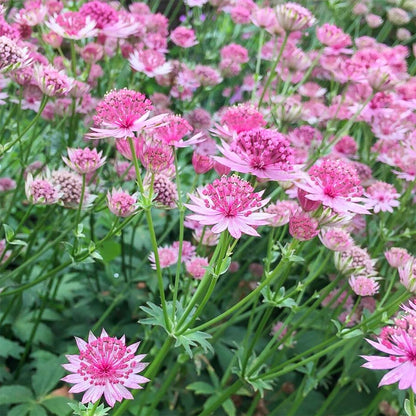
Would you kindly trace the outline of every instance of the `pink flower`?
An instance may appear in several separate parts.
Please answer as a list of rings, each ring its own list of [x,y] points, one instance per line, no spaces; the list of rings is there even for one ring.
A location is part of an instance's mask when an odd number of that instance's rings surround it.
[[[178,259],[178,249],[170,246],[166,246],[164,247],[159,247],[157,251],[158,253],[160,265],[161,269],[166,268],[177,263]],[[152,251],[148,258],[151,263],[152,269],[156,270],[156,262],[155,255]]]
[[[390,385],[399,382],[398,387],[401,391],[412,387],[413,392],[416,393],[416,348],[414,328],[416,315],[415,310],[416,305],[409,301],[410,307],[402,306],[406,313],[396,320],[396,325],[383,328],[377,341],[365,340],[376,349],[389,355],[386,357],[362,355],[361,357],[367,361],[362,367],[379,370],[390,370],[380,381],[379,386]]]
[[[379,285],[375,279],[370,277],[362,276],[350,276],[349,283],[351,288],[357,296],[373,296],[378,293]]]
[[[129,56],[128,60],[131,66],[135,71],[143,73],[148,76],[152,78],[159,75],[164,75],[170,73],[172,70],[172,65],[165,61],[164,55],[160,52],[149,49],[144,50],[136,50]]]
[[[268,220],[268,224],[273,227],[279,227],[288,223],[289,223],[290,218],[295,212],[299,208],[298,204],[294,201],[286,200],[288,201],[277,201],[276,203],[268,205],[265,211],[266,212],[274,216]]]
[[[189,48],[198,44],[199,43],[196,38],[194,30],[181,26],[180,26],[176,28],[171,32],[171,39],[173,43],[183,48]]]
[[[96,26],[96,22],[81,12],[68,12],[55,16],[45,23],[48,28],[63,38],[78,40],[96,36],[98,33]]]
[[[127,217],[133,214],[136,208],[137,204],[137,198],[136,194],[131,195],[121,189],[113,189],[112,191],[107,193],[107,199],[108,207],[112,213],[119,217]]]
[[[354,213],[369,214],[368,209],[370,205],[368,199],[360,197],[363,193],[363,189],[360,184],[360,179],[354,166],[350,163],[342,159],[332,159],[328,158],[322,160],[320,164],[312,167],[309,171],[309,176],[304,183],[297,184],[298,187],[306,191],[306,198],[315,201],[320,201],[324,206],[329,207],[339,213]]]
[[[62,380],[66,382],[75,384],[68,392],[73,393],[85,392],[82,399],[82,403],[95,403],[104,395],[106,401],[112,408],[116,401],[120,402],[124,399],[133,399],[132,395],[126,388],[141,389],[141,385],[151,380],[137,374],[145,369],[148,364],[141,362],[146,355],[134,355],[141,342],[134,343],[127,348],[124,335],[119,339],[109,336],[103,328],[101,335],[97,339],[91,331],[87,342],[75,336],[80,355],[66,355],[69,363],[62,366],[72,374],[65,376]]]
[[[63,195],[59,190],[59,187],[53,184],[51,180],[48,177],[46,178],[39,177],[34,179],[30,172],[27,176],[25,185],[25,189],[26,195],[30,202],[34,204],[49,205],[57,203]]]
[[[151,103],[142,93],[131,90],[123,89],[121,90],[114,90],[106,94],[101,102],[97,105],[96,112],[97,113],[94,117],[94,123],[103,128],[90,128],[94,132],[87,135],[91,138],[98,138],[112,137],[125,139],[134,136],[134,132],[157,125],[163,119],[164,115],[161,115],[149,118],[152,107]]]
[[[263,116],[252,104],[248,103],[244,103],[236,106],[230,107],[226,109],[222,115],[221,120],[221,124],[225,126],[230,132],[234,132],[238,133],[264,127],[266,123]]]
[[[171,146],[157,140],[143,140],[139,149],[139,157],[145,169],[153,173],[161,173],[167,171],[174,170],[174,155]]]
[[[84,149],[79,148],[75,149],[71,148],[68,148],[68,155],[69,159],[65,157],[62,157],[63,161],[72,169],[81,174],[88,174],[94,172],[105,163],[107,157],[102,157],[102,151],[99,152],[95,149],[84,148]]]
[[[319,232],[319,225],[318,221],[314,218],[310,217],[307,213],[301,211],[291,216],[289,222],[289,231],[290,235],[300,241],[305,241],[310,240],[317,236]]]
[[[391,267],[396,268],[403,266],[411,259],[411,256],[406,249],[397,247],[392,247],[384,253],[386,259]]]
[[[66,96],[70,92],[74,85],[75,80],[67,76],[64,71],[59,71],[50,65],[35,65],[33,73],[33,77],[37,84],[39,88],[45,95],[53,97],[59,97]]]
[[[252,226],[266,225],[267,221],[273,215],[265,213],[254,213],[269,202],[269,197],[261,201],[262,192],[256,193],[250,184],[236,176],[218,178],[212,183],[197,191],[200,196],[190,195],[189,196],[193,204],[184,204],[187,208],[196,213],[189,216],[189,219],[198,221],[201,225],[214,225],[211,232],[220,233],[227,229],[234,238],[240,238],[242,233],[254,236],[260,236]]]
[[[319,237],[324,246],[333,251],[346,251],[352,247],[354,243],[352,237],[348,232],[341,228],[333,227],[335,228],[329,228],[325,230],[321,230]]]
[[[28,50],[19,46],[15,41],[6,36],[0,36],[0,73],[3,73],[22,68],[26,67],[30,64],[31,60],[29,56]]]
[[[181,261],[184,262],[188,261],[193,258],[194,258],[196,251],[196,247],[192,245],[192,243],[188,241],[183,241],[182,244],[182,248]],[[172,247],[179,251],[180,242],[179,241],[175,241],[172,245]]]
[[[393,185],[380,181],[378,181],[371,185],[367,188],[365,193],[369,200],[369,203],[375,213],[382,212],[393,212],[393,208],[397,207],[401,204],[398,199],[400,195],[396,190]]]
[[[197,257],[193,257],[193,258],[189,260],[185,263],[186,271],[194,278],[200,280],[202,279],[204,275],[209,264],[207,258]]]
[[[317,39],[323,44],[330,47],[334,50],[341,50],[346,47],[352,45],[351,37],[336,26],[328,23],[326,23],[316,29]]]
[[[413,293],[416,293],[416,262],[414,258],[410,258],[405,264],[398,267],[399,277],[400,277],[400,281],[407,290]]]
[[[185,119],[178,115],[168,114],[163,117],[163,124],[155,129],[153,131],[153,135],[156,140],[160,140],[164,144],[176,147],[184,147],[195,144],[201,141],[202,133],[197,134],[187,141],[184,141],[183,138],[188,134],[193,131],[192,127]]]
[[[97,28],[102,29],[108,26],[114,25],[119,19],[117,11],[112,7],[108,4],[102,1],[90,1],[82,5],[80,9],[80,13],[84,16],[88,17],[95,22]]]
[[[215,160],[237,172],[245,173],[249,173],[260,178],[271,179],[279,181],[286,181],[294,178],[293,170],[294,166],[293,150],[285,136],[275,131],[268,129],[259,128],[253,130],[240,132],[230,145],[224,142],[218,148],[225,157],[214,157]]]
[[[294,31],[303,30],[310,27],[314,24],[316,20],[309,10],[305,8],[297,3],[293,2],[287,2],[284,4],[276,6],[276,14],[277,20],[280,26],[286,31],[290,32]]]

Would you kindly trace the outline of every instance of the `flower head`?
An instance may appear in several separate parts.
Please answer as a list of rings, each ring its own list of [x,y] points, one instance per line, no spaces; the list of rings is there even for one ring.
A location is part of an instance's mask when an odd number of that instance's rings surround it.
[[[67,76],[64,71],[60,71],[56,69],[50,65],[36,65],[33,72],[33,76],[39,88],[45,95],[55,97],[59,97],[66,96],[70,92],[74,85],[75,80]]]
[[[229,131],[238,133],[263,127],[267,124],[263,116],[251,103],[244,103],[228,108],[223,114],[221,118],[221,124],[225,126]]]
[[[96,28],[96,22],[81,12],[73,12],[69,11],[58,15],[50,19],[50,21],[45,23],[48,28],[63,38],[78,40],[96,36],[98,32]]]
[[[133,70],[143,73],[148,76],[152,78],[159,75],[166,75],[172,71],[172,66],[170,63],[166,62],[165,57],[161,52],[150,49],[144,49],[140,51],[136,50],[129,56],[128,60]]]
[[[177,263],[178,259],[178,249],[171,246],[166,246],[164,247],[159,247],[157,251],[159,259],[160,267],[162,268],[166,268]],[[156,259],[153,251],[148,257],[151,264],[152,269],[156,270]]]
[[[21,47],[13,40],[6,36],[0,36],[0,73],[4,73],[13,70],[25,67],[31,62],[27,49]]]
[[[107,200],[108,206],[111,212],[117,216],[122,217],[127,217],[133,214],[136,208],[137,202],[137,198],[135,194],[131,195],[121,189],[113,189],[112,191],[107,193]]]
[[[403,390],[410,388],[416,393],[416,348],[415,333],[416,305],[410,301],[408,306],[401,305],[405,312],[400,317],[395,319],[395,325],[384,327],[376,342],[368,339],[367,342],[376,349],[388,355],[386,356],[360,356],[367,361],[362,367],[378,370],[391,370],[383,376],[379,384],[381,386],[392,384],[398,382],[398,389]]]
[[[293,178],[293,172],[294,160],[293,155],[294,151],[291,147],[289,141],[281,134],[273,130],[261,128],[240,132],[230,145],[224,142],[219,148],[224,157],[215,157],[214,159],[235,171],[245,173],[249,173],[261,178],[283,181],[289,180]]]
[[[305,179],[305,183],[299,183],[298,187],[306,191],[305,197],[313,201],[320,201],[325,206],[331,208],[338,213],[355,213],[368,214],[368,200],[361,197],[363,191],[358,174],[354,166],[349,162],[342,159],[334,159],[328,158],[323,160],[319,165],[314,165],[309,171],[309,178]]]
[[[30,202],[34,204],[49,205],[57,203],[63,194],[59,191],[59,187],[53,184],[50,178],[46,178],[40,177],[34,179],[30,172],[27,176],[25,186],[26,195]]]
[[[276,7],[276,14],[277,20],[279,24],[284,30],[289,32],[301,30],[305,29],[312,26],[316,20],[310,11],[297,3],[293,2],[287,2],[283,4]]]
[[[105,163],[106,157],[102,157],[102,151],[98,152],[96,149],[83,148],[72,149],[74,148],[68,148],[68,158],[62,157],[63,161],[72,169],[81,174],[88,174],[94,172]]]
[[[176,28],[171,32],[171,39],[173,43],[183,48],[189,48],[198,44],[198,42],[195,36],[195,34],[194,30],[181,26],[180,26]]]
[[[399,277],[400,277],[400,281],[407,290],[413,293],[416,293],[416,263],[414,258],[410,258],[404,265],[398,267]]]
[[[371,205],[375,213],[382,212],[393,212],[393,208],[398,207],[399,205],[399,199],[400,195],[397,191],[394,186],[388,183],[380,181],[378,181],[371,185],[367,188],[365,193],[368,198]]]
[[[140,345],[140,341],[126,347],[124,334],[120,339],[109,337],[103,328],[100,337],[96,338],[91,331],[87,342],[75,336],[80,353],[76,355],[66,355],[69,363],[62,366],[72,374],[66,376],[61,380],[75,384],[68,392],[73,393],[85,392],[82,399],[82,403],[96,403],[103,395],[108,404],[113,407],[116,401],[120,402],[124,399],[133,399],[132,395],[126,388],[141,389],[141,385],[151,380],[137,374],[144,370],[148,364],[141,362],[146,355],[134,355]]]
[[[292,215],[289,220],[289,232],[291,236],[301,241],[305,241],[310,240],[317,236],[319,232],[319,225],[318,221],[314,218],[310,217],[307,213],[301,211]]]
[[[265,211],[274,216],[268,220],[268,224],[273,227],[279,227],[288,223],[289,223],[290,217],[296,212],[299,207],[295,201],[287,200],[282,201],[277,201],[276,203],[268,205]]]
[[[341,228],[333,227],[335,228],[328,228],[325,230],[321,230],[319,237],[324,246],[333,251],[341,251],[339,252],[345,251],[351,248],[354,243],[352,238],[350,234],[345,230]]]
[[[95,22],[96,28],[102,29],[110,25],[114,25],[119,19],[117,11],[107,3],[100,1],[90,1],[82,5],[80,9],[80,13],[84,16],[88,17]]]
[[[194,278],[200,280],[201,280],[204,275],[209,264],[207,258],[199,257],[193,257],[193,258],[185,262],[186,271]]]
[[[373,296],[378,293],[379,285],[375,279],[371,277],[361,276],[350,276],[349,283],[351,288],[357,296]]]
[[[412,257],[405,248],[393,247],[392,247],[384,253],[386,259],[391,267],[396,268],[401,267],[399,266],[404,266],[411,258]]]
[[[189,216],[190,219],[198,221],[201,225],[214,225],[211,232],[220,233],[227,229],[234,238],[240,238],[242,233],[255,236],[259,236],[258,232],[252,227],[267,224],[267,220],[273,216],[271,214],[254,212],[265,206],[268,202],[270,198],[261,199],[263,192],[255,193],[253,188],[247,181],[243,180],[236,176],[227,177],[223,176],[221,179],[217,179],[211,184],[206,185],[203,189],[198,190],[199,196],[189,195],[193,204],[185,204],[186,207],[196,213]]]
[[[101,102],[97,105],[94,120],[95,124],[102,128],[90,128],[93,132],[88,135],[92,138],[102,138],[106,137],[125,138],[134,136],[134,132],[141,130],[159,123],[163,116],[156,116],[149,119],[149,113],[152,108],[152,104],[142,93],[132,90],[123,89],[119,90],[114,90],[106,94]]]

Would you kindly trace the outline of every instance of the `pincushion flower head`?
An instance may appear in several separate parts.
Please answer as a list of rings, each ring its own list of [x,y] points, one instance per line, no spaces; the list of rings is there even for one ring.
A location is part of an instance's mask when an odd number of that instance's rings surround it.
[[[310,11],[299,4],[294,2],[286,2],[286,3],[276,6],[276,17],[279,24],[285,31],[290,32],[294,31],[303,30],[312,26],[316,22],[315,18]]]
[[[90,128],[93,132],[88,134],[89,137],[96,139],[108,137],[121,138],[125,139],[134,136],[134,132],[140,131],[143,129],[157,125],[163,119],[164,115],[160,115],[150,118],[149,117],[152,104],[142,93],[132,90],[122,89],[120,90],[114,90],[106,94],[101,102],[97,105],[94,120],[95,124],[101,128]]]
[[[88,174],[94,172],[105,163],[106,157],[102,157],[102,151],[99,152],[95,149],[83,148],[85,149],[79,148],[76,149],[72,148],[67,149],[68,154],[68,158],[62,157],[63,161],[72,169],[81,174]]]
[[[74,384],[68,392],[73,393],[85,392],[82,399],[82,403],[96,403],[103,395],[108,404],[113,407],[116,401],[120,402],[124,399],[133,399],[132,395],[126,388],[142,389],[141,385],[151,380],[137,374],[145,369],[148,364],[141,362],[146,355],[134,355],[140,345],[140,341],[126,347],[124,334],[120,339],[109,337],[103,328],[100,337],[96,338],[91,331],[87,342],[77,337],[75,339],[80,352],[79,355],[66,355],[69,363],[62,366],[72,374],[63,377],[63,381]]]
[[[400,317],[395,319],[395,325],[384,327],[376,341],[366,340],[372,347],[388,355],[386,356],[368,356],[366,355],[360,356],[367,361],[362,367],[375,370],[391,370],[383,376],[379,383],[379,386],[389,385],[398,382],[398,389],[403,390],[410,388],[416,393],[416,339],[415,335],[416,313],[416,306],[414,302],[409,301],[409,306],[401,305],[405,312]]]
[[[27,49],[19,46],[15,41],[6,36],[0,36],[0,73],[5,73],[14,70],[23,68],[29,65],[31,61],[29,54]]]
[[[361,197],[364,191],[360,183],[360,179],[354,166],[348,160],[327,158],[322,160],[320,164],[314,165],[309,171],[309,177],[302,182],[297,184],[298,187],[306,191],[305,197],[313,201],[320,201],[324,207],[328,207],[339,213],[346,213],[369,214],[368,208],[370,207],[368,199]]]
[[[58,70],[50,65],[35,65],[33,72],[33,77],[36,84],[43,93],[48,96],[53,97],[61,97],[66,96],[70,92],[74,85],[75,81],[74,79],[67,76],[63,70]]]
[[[54,17],[45,23],[49,29],[64,38],[76,40],[83,39],[96,36],[98,33],[96,26],[96,22],[81,12],[65,12]]]
[[[214,157],[215,160],[237,172],[249,173],[260,178],[271,179],[281,181],[286,181],[293,178],[294,162],[293,150],[285,136],[276,131],[269,129],[260,128],[247,131],[240,132],[230,144],[223,142],[219,149],[225,157]]]
[[[165,60],[165,56],[161,52],[150,49],[143,49],[141,50],[136,50],[129,56],[128,60],[133,70],[143,73],[147,76],[152,78],[156,76],[165,75],[171,72],[173,68],[171,64]]]
[[[207,185],[203,188],[198,190],[198,196],[190,194],[189,196],[193,204],[185,204],[186,207],[196,213],[189,216],[189,219],[197,221],[203,225],[214,225],[211,232],[220,233],[227,229],[234,238],[240,238],[242,234],[246,234],[254,236],[259,236],[254,227],[267,224],[269,219],[274,215],[261,212],[254,212],[259,210],[269,202],[269,198],[261,199],[263,192],[254,192],[253,188],[247,181],[243,180],[236,176],[228,177],[224,176]]]

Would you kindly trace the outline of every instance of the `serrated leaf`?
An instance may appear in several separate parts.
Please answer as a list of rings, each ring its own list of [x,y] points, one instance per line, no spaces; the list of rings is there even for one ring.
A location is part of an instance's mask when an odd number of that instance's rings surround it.
[[[210,395],[216,392],[213,386],[205,382],[203,382],[197,381],[199,382],[194,382],[190,384],[186,387],[186,389],[194,391],[196,395],[201,394]]]
[[[19,358],[21,353],[23,352],[23,347],[21,346],[16,342],[11,341],[6,338],[0,336],[0,357],[8,358],[7,357]]]
[[[11,404],[28,402],[34,399],[33,395],[30,389],[24,386],[16,385],[6,386],[0,387],[0,405],[7,404]]]
[[[30,403],[22,403],[24,404],[20,404],[12,408],[7,414],[7,416],[26,416],[29,412],[32,406],[32,404]]]
[[[212,336],[208,334],[201,331],[198,331],[187,334],[183,334],[177,337],[176,340],[175,347],[183,346],[187,354],[192,358],[193,354],[191,348],[192,347],[201,347],[206,354],[209,351],[213,351],[213,346],[206,340],[212,338]]]
[[[222,405],[223,409],[224,409],[228,416],[235,416],[236,414],[236,409],[234,404],[232,400],[229,397]]]
[[[34,389],[35,393],[37,397],[41,397],[45,395],[51,391],[58,383],[65,373],[60,359],[55,356],[53,360],[43,361],[39,362],[36,373],[32,377],[32,385]]]
[[[68,414],[71,410],[70,409],[70,405],[71,401],[69,398],[61,396],[57,396],[53,397],[49,397],[40,403],[50,412],[57,416],[64,416]],[[75,400],[74,403],[75,405]]]

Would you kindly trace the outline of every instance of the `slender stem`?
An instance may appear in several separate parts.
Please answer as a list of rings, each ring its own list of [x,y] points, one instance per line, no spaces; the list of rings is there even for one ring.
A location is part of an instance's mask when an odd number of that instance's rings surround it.
[[[416,411],[415,402],[414,393],[412,389],[409,389],[409,394],[410,408],[410,412],[411,412],[409,416],[416,416]]]
[[[84,199],[86,186],[86,176],[85,172],[82,176],[82,183],[81,194],[79,204],[77,210],[75,223],[75,227],[76,237],[75,239],[73,248],[72,253],[73,257],[75,255],[78,247],[78,239],[79,241],[78,234],[78,230],[80,222],[81,213],[82,207],[84,203]]]
[[[95,416],[95,412],[98,407],[100,403],[100,400],[97,400],[94,404],[92,408],[91,408],[89,412],[89,416]]]
[[[259,101],[258,108],[260,108],[263,102],[264,97],[275,75],[277,65],[279,63],[286,45],[288,40],[289,35],[286,31],[284,37],[284,38],[282,43],[277,57],[271,68],[270,73],[263,90]]]

